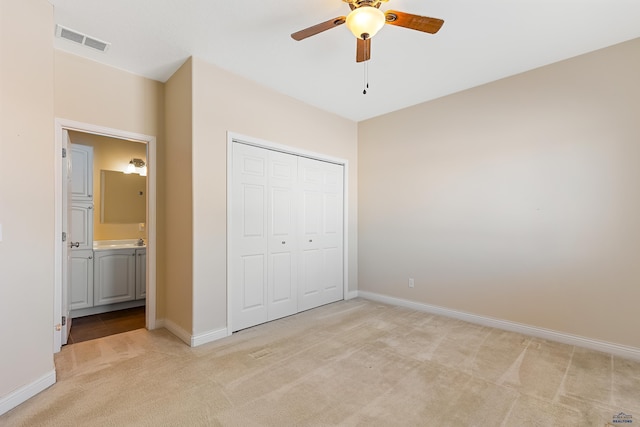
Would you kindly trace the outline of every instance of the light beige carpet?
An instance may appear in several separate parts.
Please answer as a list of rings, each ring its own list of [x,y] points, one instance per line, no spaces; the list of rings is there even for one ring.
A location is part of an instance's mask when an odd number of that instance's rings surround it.
[[[56,357],[58,383],[0,418],[0,426],[329,426],[613,426],[616,414],[631,416],[632,425],[640,425],[640,362],[553,342],[360,299],[330,305],[236,333],[229,338],[191,349],[165,330],[152,331],[140,330],[67,346]]]

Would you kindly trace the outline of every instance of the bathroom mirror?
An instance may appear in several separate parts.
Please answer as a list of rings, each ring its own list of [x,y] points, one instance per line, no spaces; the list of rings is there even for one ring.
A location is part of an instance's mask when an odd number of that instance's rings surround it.
[[[125,224],[142,223],[146,222],[146,177],[135,174],[125,174],[119,171],[101,170],[101,193],[100,197],[101,203],[101,223]]]

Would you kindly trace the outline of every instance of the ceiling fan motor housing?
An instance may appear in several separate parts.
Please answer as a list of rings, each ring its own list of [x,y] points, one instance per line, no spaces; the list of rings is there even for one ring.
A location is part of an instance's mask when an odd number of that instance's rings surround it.
[[[348,3],[353,8],[357,8],[363,6],[369,6],[376,7],[376,8],[380,7],[380,4],[383,3],[387,2],[389,0],[343,0],[343,2]]]

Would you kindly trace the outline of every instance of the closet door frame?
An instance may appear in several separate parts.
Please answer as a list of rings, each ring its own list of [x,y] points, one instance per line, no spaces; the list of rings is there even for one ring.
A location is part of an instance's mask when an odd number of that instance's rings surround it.
[[[348,183],[349,169],[348,160],[334,157],[320,153],[310,151],[248,136],[233,132],[227,132],[227,267],[227,335],[231,335],[233,330],[232,319],[232,296],[233,290],[231,285],[232,281],[232,251],[234,243],[230,237],[234,219],[232,215],[233,187],[233,144],[240,143],[279,152],[336,164],[343,166],[343,263],[343,281],[342,299],[347,299],[349,269],[348,258]]]

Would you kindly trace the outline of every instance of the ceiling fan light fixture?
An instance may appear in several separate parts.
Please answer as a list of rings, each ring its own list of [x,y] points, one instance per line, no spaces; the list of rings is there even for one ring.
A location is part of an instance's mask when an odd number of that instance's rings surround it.
[[[385,15],[382,11],[375,7],[364,5],[351,11],[346,19],[346,25],[356,38],[359,38],[365,40],[373,37],[385,24]]]

